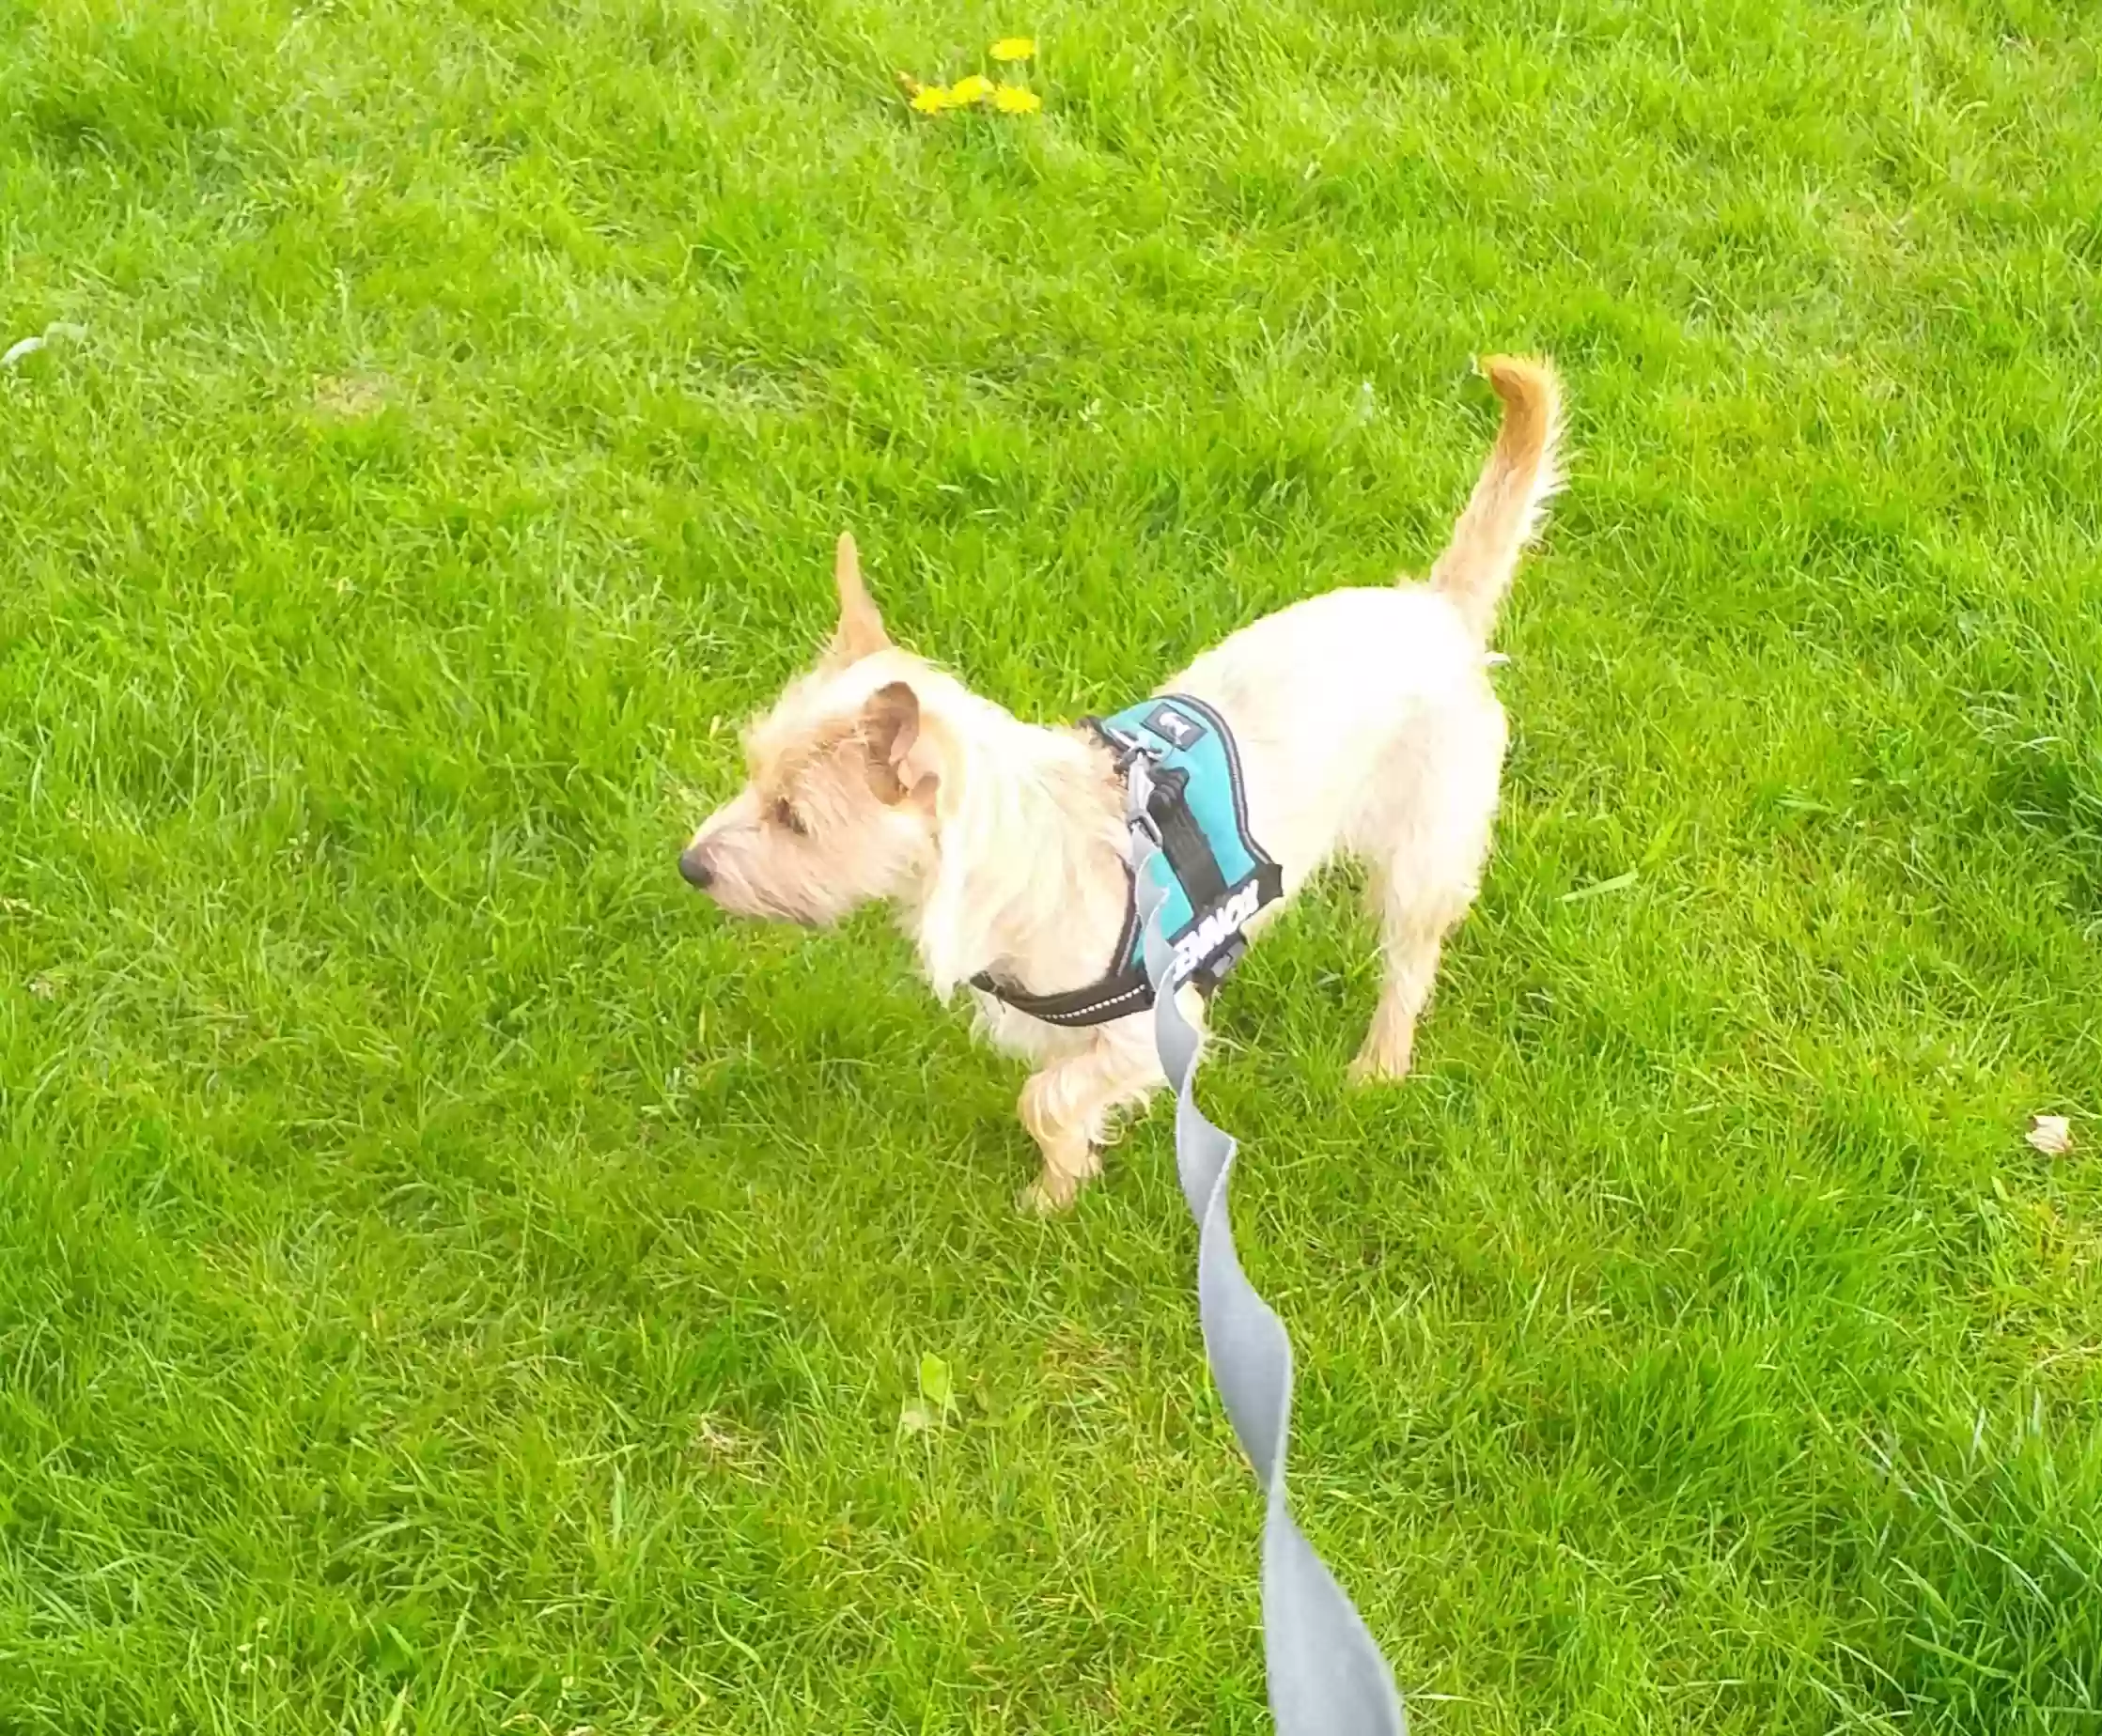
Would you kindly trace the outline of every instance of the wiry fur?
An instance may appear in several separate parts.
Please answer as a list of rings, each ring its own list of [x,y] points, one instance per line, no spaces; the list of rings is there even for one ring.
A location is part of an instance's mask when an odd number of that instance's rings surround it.
[[[1122,786],[1105,752],[1084,732],[1031,726],[890,642],[862,583],[852,539],[842,536],[836,571],[841,622],[825,658],[749,730],[747,788],[701,826],[681,859],[682,871],[734,913],[825,923],[870,898],[894,900],[930,984],[943,1000],[981,970],[1043,994],[1084,986],[1107,969],[1125,910]],[[1481,365],[1505,408],[1500,438],[1428,584],[1335,591],[1297,603],[1235,633],[1162,688],[1206,700],[1227,719],[1240,749],[1251,829],[1282,868],[1287,899],[1336,853],[1366,863],[1387,965],[1381,999],[1354,1070],[1368,1079],[1404,1075],[1444,936],[1471,907],[1487,853],[1506,737],[1504,716],[1487,678],[1485,646],[1497,607],[1558,479],[1559,386],[1544,363],[1489,357]],[[1146,1015],[1079,1031],[1051,1028],[973,990],[989,1037],[1037,1062],[1018,1108],[1045,1161],[1026,1201],[1039,1210],[1066,1205],[1098,1167],[1098,1149],[1111,1117],[1162,1084]]]

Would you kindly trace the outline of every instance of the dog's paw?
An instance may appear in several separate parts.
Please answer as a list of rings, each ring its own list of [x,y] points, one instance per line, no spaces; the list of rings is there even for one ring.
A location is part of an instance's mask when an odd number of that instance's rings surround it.
[[[1409,1071],[1410,1056],[1406,1047],[1396,1056],[1368,1042],[1350,1063],[1347,1072],[1348,1080],[1354,1087],[1364,1087],[1386,1083],[1396,1083],[1405,1078]]]
[[[1079,1178],[1047,1170],[1022,1190],[1017,1199],[1017,1209],[1025,1216],[1041,1218],[1060,1215],[1070,1209],[1078,1198],[1082,1184]]]

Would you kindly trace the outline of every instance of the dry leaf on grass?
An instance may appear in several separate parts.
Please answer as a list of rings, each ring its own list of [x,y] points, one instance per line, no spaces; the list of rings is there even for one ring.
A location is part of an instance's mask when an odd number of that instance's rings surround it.
[[[313,400],[316,409],[327,414],[354,419],[371,414],[382,408],[387,399],[389,382],[382,377],[371,375],[324,376],[315,382]]]
[[[2033,1114],[2024,1139],[2036,1150],[2047,1155],[2061,1155],[2070,1152],[2074,1144],[2068,1117],[2061,1115]]]
[[[692,1448],[699,1455],[721,1466],[744,1471],[752,1470],[763,1457],[763,1445],[758,1436],[734,1421],[705,1413],[697,1418],[692,1439]]]
[[[55,339],[80,340],[86,335],[86,329],[79,324],[62,321],[53,321],[40,333],[23,337],[8,348],[0,356],[0,368],[11,368],[27,357],[44,349]]]

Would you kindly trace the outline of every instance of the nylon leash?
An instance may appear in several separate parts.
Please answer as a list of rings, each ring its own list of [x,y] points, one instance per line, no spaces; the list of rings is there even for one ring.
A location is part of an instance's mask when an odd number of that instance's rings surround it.
[[[1177,1005],[1174,953],[1162,936],[1159,911],[1167,894],[1152,866],[1160,845],[1146,808],[1152,781],[1143,753],[1128,768],[1128,811],[1137,906],[1144,926],[1144,962],[1155,994],[1155,1031],[1161,1065],[1176,1095],[1175,1139],[1179,1182],[1199,1231],[1197,1267],[1199,1314],[1212,1378],[1265,1496],[1261,1578],[1269,1699],[1279,1736],[1406,1736],[1406,1715],[1390,1667],[1362,1617],[1289,1516],[1285,1467],[1292,1387],[1291,1349],[1283,1323],[1248,1280],[1238,1259],[1228,1212],[1228,1188],[1237,1141],[1204,1117],[1194,1101],[1194,1073],[1203,1040]]]

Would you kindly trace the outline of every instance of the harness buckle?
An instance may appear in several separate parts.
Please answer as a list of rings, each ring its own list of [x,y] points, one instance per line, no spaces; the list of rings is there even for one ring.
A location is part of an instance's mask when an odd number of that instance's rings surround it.
[[[1120,775],[1126,774],[1134,761],[1141,757],[1153,757],[1151,752],[1140,738],[1121,729],[1115,728],[1098,718],[1091,717],[1083,720],[1084,723],[1112,752],[1115,767]]]

